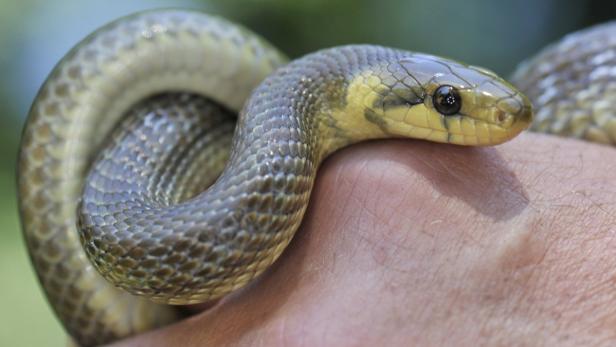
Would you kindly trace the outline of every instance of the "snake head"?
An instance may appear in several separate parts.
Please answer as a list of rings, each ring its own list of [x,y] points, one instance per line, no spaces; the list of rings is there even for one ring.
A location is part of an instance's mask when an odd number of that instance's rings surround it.
[[[529,99],[518,91],[510,84],[492,72],[483,68],[466,65],[451,60],[424,54],[413,54],[409,53],[399,58],[396,62],[388,63],[384,66],[364,72],[360,81],[366,85],[362,100],[366,119],[379,127],[385,134],[463,145],[493,145],[502,143],[514,137],[529,126],[532,120],[532,108]]]

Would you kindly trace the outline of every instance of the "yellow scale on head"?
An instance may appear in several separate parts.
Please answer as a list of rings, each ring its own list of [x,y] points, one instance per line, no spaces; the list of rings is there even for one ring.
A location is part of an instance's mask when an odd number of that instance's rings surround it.
[[[343,109],[331,110],[331,116],[339,129],[344,129],[345,139],[330,138],[327,146],[339,147],[360,139],[399,136],[463,145],[492,145],[501,143],[512,138],[529,125],[532,113],[530,103],[523,95],[516,93],[514,88],[491,72],[481,68],[468,66],[452,61],[427,55],[418,54],[399,62],[412,76],[412,81],[421,92],[423,101],[415,104],[408,103],[387,107],[377,107],[384,96],[393,92],[392,88],[384,83],[378,71],[369,70],[361,72],[351,80],[347,88],[346,105]],[[433,98],[438,89],[446,85],[457,93],[461,102],[459,110],[449,115],[441,113],[436,109]],[[403,88],[410,89],[408,85]]]

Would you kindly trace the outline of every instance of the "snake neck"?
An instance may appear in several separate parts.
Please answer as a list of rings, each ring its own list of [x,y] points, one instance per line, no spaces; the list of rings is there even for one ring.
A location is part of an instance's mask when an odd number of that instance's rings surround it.
[[[256,152],[255,145],[261,149],[257,151],[262,155],[273,152],[283,157],[288,155],[288,143],[305,144],[313,162],[317,164],[328,155],[345,146],[364,140],[392,136],[375,120],[367,116],[373,109],[372,100],[357,89],[370,88],[369,78],[386,78],[393,75],[384,69],[406,53],[378,46],[362,45],[352,45],[333,49],[327,49],[311,54],[280,69],[261,84],[253,93],[241,113],[236,131],[232,163],[246,160],[251,153]],[[286,172],[291,174],[300,172]]]

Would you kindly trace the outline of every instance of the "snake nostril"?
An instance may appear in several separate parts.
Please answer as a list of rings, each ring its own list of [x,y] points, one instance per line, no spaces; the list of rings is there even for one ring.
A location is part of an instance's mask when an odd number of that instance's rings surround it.
[[[497,114],[497,119],[498,123],[503,123],[507,120],[507,116],[505,112],[499,110]]]
[[[517,99],[513,97],[509,97],[501,100],[496,104],[497,109],[501,112],[505,114],[511,114],[515,115],[520,113],[521,112],[523,108],[523,104]]]

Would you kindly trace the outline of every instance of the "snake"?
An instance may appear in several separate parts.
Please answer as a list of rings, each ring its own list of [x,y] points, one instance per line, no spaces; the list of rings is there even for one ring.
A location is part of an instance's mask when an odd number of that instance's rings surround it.
[[[175,307],[218,299],[244,286],[272,265],[292,239],[303,218],[320,163],[337,150],[360,141],[391,138],[408,138],[468,146],[493,146],[508,141],[533,124],[534,130],[614,143],[616,118],[597,106],[604,100],[590,81],[581,81],[590,91],[584,92],[572,82],[572,75],[584,79],[596,73],[602,77],[605,60],[615,61],[614,49],[609,55],[588,37],[605,30],[596,28],[555,45],[523,64],[511,79],[519,88],[486,69],[427,54],[373,45],[349,45],[323,49],[291,61],[264,39],[237,24],[201,12],[165,9],[142,12],[115,20],[83,39],[60,60],[40,89],[30,109],[21,140],[17,174],[20,217],[26,245],[37,275],[53,310],[74,342],[84,347],[105,344],[175,322],[184,316]],[[574,93],[581,103],[561,96]],[[562,93],[555,90],[558,84],[570,87]],[[533,103],[539,120],[533,123]]]

